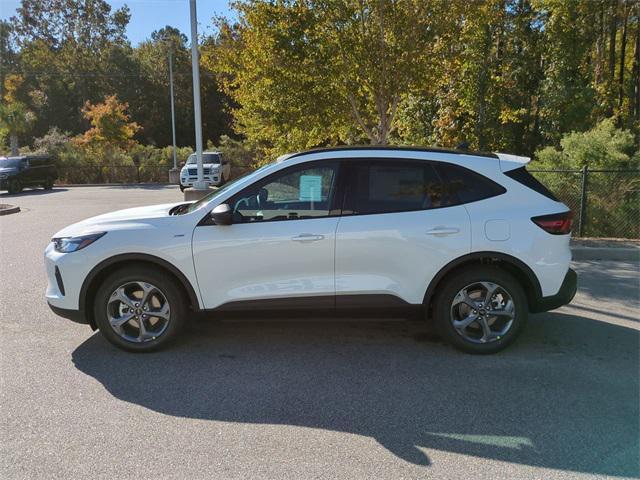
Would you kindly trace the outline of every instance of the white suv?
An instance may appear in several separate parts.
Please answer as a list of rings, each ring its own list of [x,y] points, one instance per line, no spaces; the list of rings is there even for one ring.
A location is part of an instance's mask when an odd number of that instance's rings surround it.
[[[208,184],[218,186],[226,182],[230,177],[230,162],[222,156],[221,152],[203,152],[203,178]],[[192,187],[197,180],[197,158],[195,153],[189,156],[186,163],[182,168],[180,174],[180,187],[181,191],[188,187]]]
[[[431,149],[362,147],[317,150],[289,155],[231,183],[195,203],[179,203],[129,209],[94,217],[58,231],[45,253],[48,280],[47,301],[55,313],[99,329],[110,342],[129,351],[150,351],[164,346],[175,338],[192,311],[272,311],[359,312],[366,308],[377,314],[416,311],[432,321],[442,337],[458,348],[471,353],[495,353],[513,342],[525,325],[528,314],[556,308],[571,301],[576,291],[576,273],[569,268],[571,212],[525,170],[523,157]]]

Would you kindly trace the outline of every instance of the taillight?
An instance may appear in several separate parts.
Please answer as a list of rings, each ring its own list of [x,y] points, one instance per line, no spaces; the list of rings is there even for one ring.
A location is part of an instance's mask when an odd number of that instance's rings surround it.
[[[571,230],[573,214],[570,210],[562,213],[533,217],[531,220],[541,228],[550,234],[561,235],[569,234]]]

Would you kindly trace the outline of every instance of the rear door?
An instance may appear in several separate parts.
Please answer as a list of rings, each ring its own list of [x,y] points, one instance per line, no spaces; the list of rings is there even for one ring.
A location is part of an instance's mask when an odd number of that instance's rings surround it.
[[[420,304],[430,281],[441,268],[454,259],[470,252],[471,244],[470,222],[466,209],[461,205],[454,205],[433,163],[422,160],[378,159],[345,160],[349,182],[346,188],[343,213],[336,232],[336,306],[352,306],[360,300],[364,305],[388,301],[396,303],[398,298],[412,304]]]

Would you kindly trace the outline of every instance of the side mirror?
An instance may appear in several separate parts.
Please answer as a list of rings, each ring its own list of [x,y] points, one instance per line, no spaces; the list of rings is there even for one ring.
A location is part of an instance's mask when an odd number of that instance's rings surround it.
[[[231,225],[233,222],[233,213],[231,207],[227,204],[220,204],[213,209],[211,213],[211,217],[213,221],[216,225]]]

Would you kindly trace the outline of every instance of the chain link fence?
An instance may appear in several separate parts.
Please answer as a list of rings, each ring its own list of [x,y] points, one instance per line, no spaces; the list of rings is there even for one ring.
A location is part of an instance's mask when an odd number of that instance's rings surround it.
[[[528,170],[543,183],[564,203],[574,212],[574,221],[573,236],[578,237],[620,238],[635,239],[640,238],[640,170],[591,170],[585,167],[581,170]]]
[[[102,166],[80,167],[71,166],[67,167],[57,167],[58,179],[55,183],[60,185],[71,184],[95,184],[118,183],[124,184],[143,183],[169,183],[169,177],[168,168],[163,166],[151,166],[143,165],[141,166]]]

